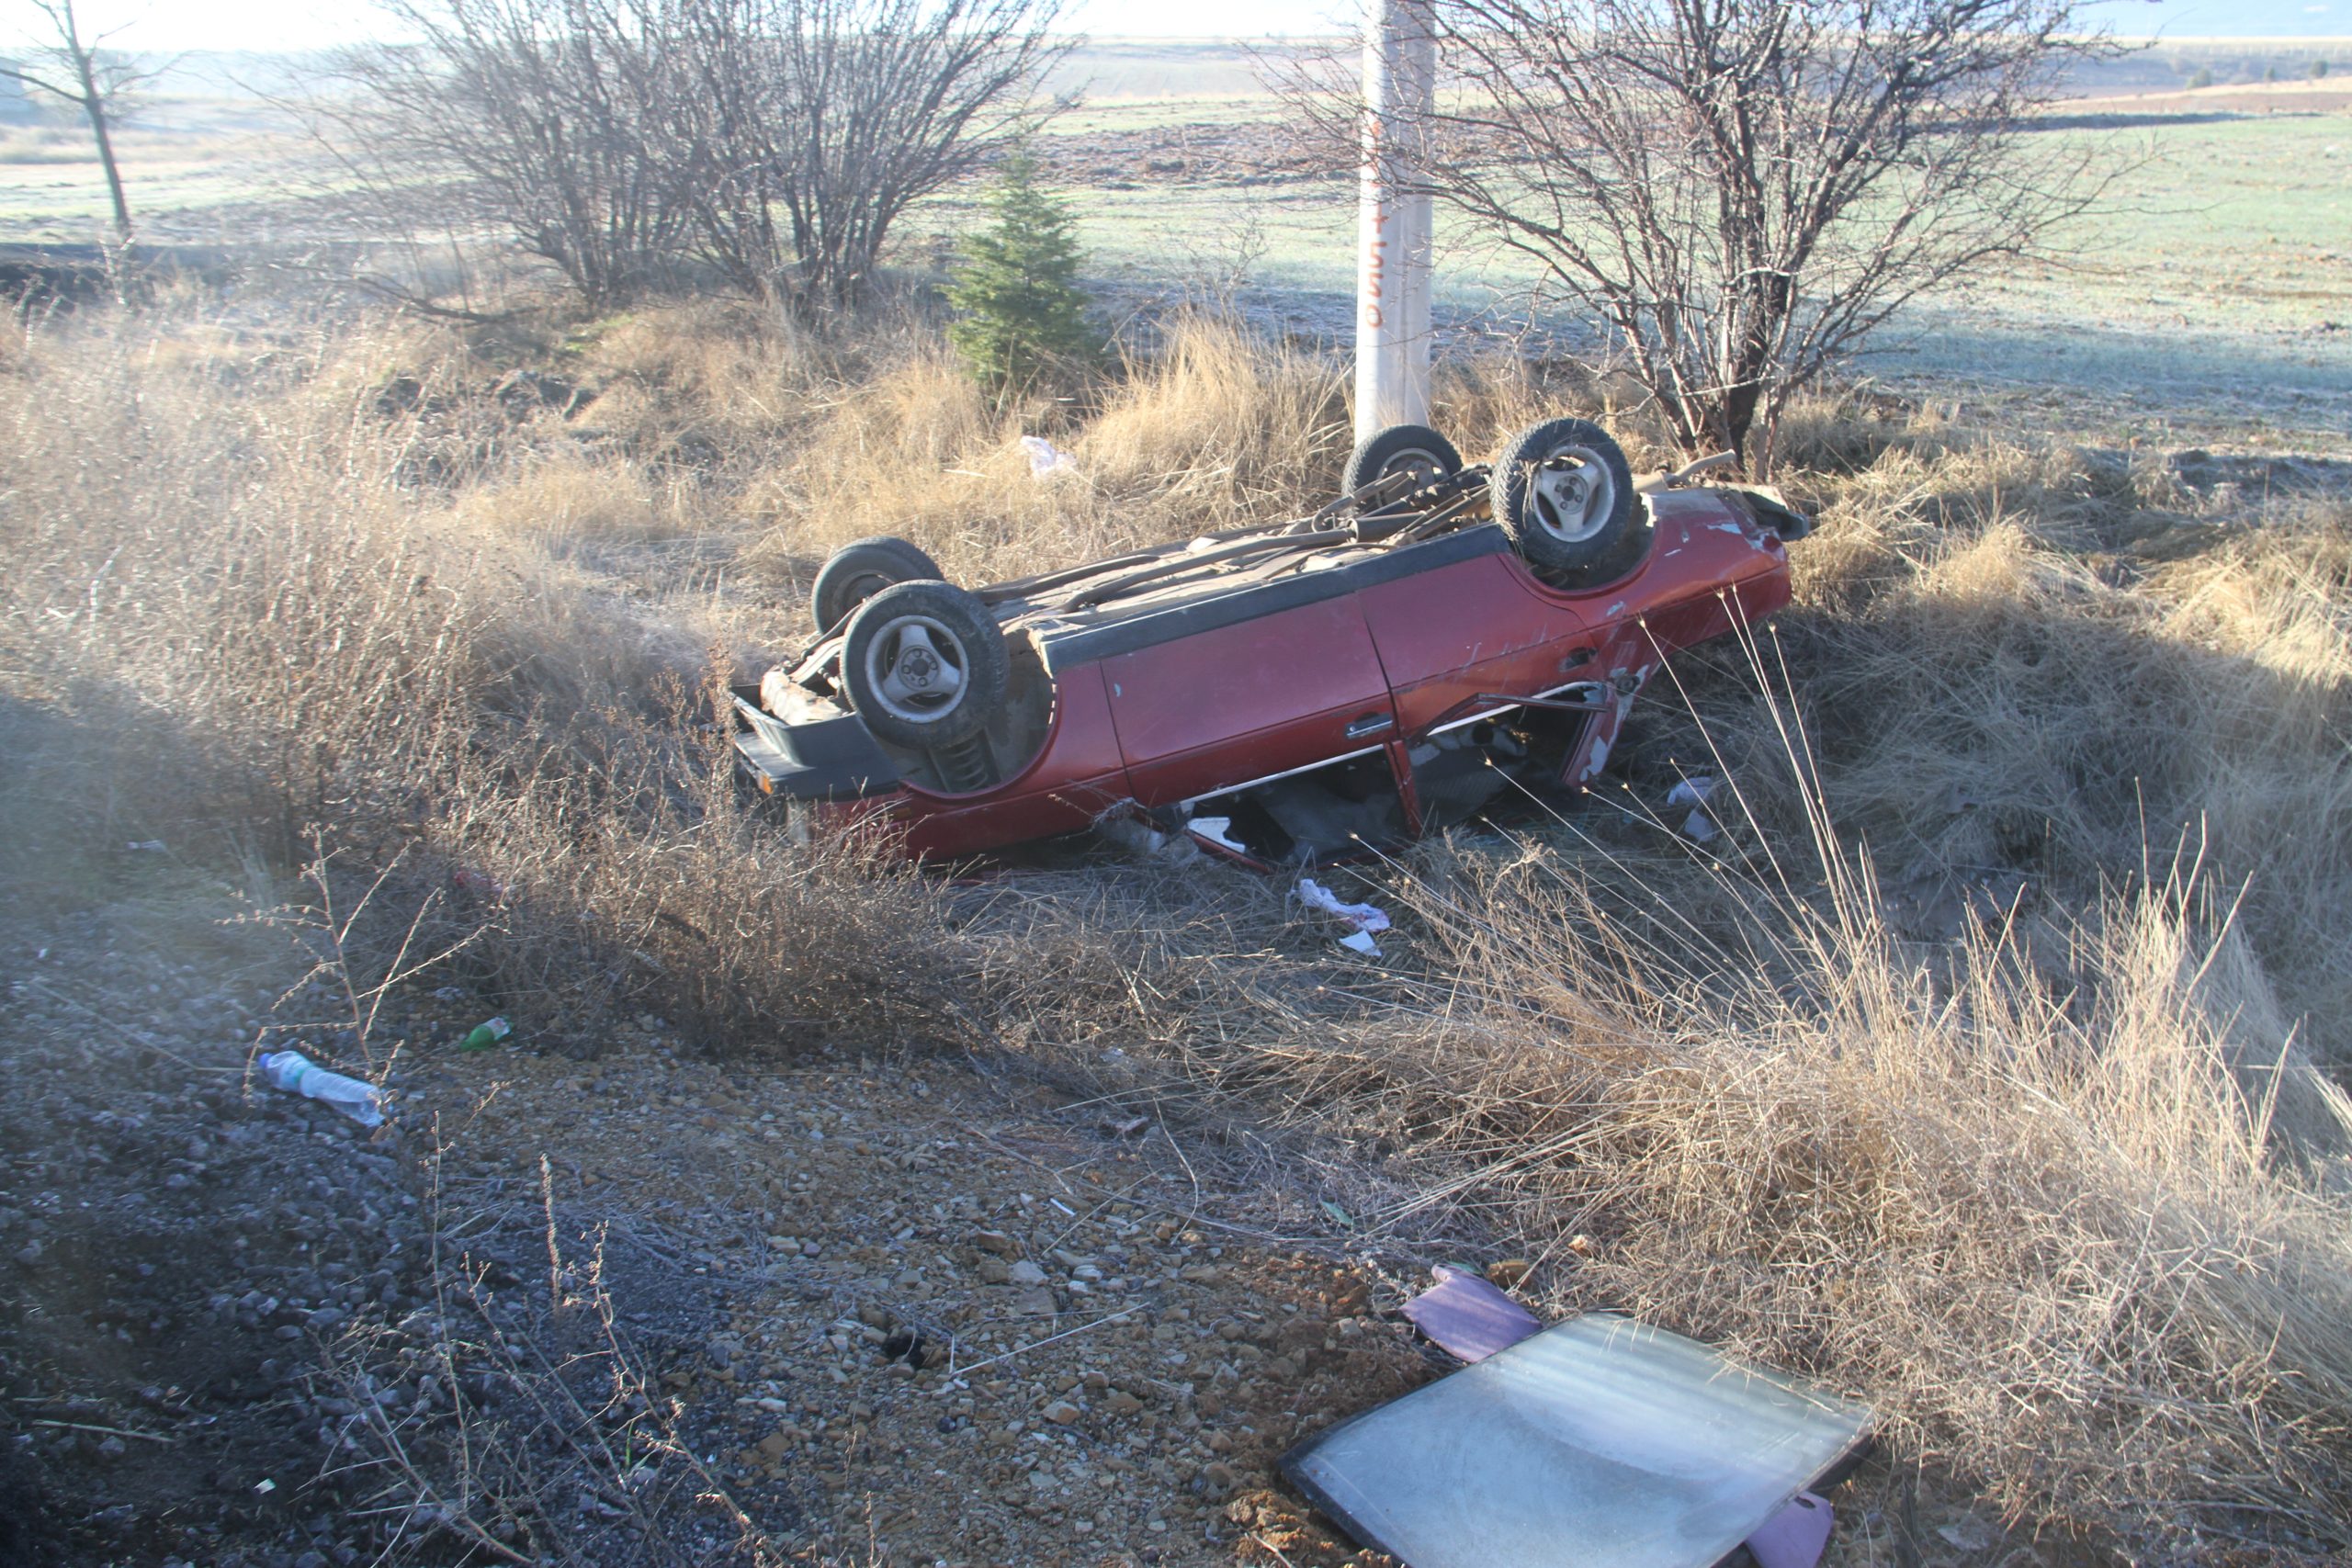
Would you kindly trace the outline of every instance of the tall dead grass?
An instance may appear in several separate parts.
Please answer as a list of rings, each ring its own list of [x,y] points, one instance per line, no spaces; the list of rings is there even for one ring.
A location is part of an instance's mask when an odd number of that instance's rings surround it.
[[[831,401],[808,446],[751,480],[754,504],[773,523],[766,553],[808,566],[854,537],[898,534],[927,548],[953,579],[984,582],[1283,513],[1332,484],[1351,439],[1340,374],[1317,355],[1262,343],[1231,319],[1190,315],[1170,323],[1154,355],[1136,359],[1082,412],[1044,403],[992,409],[937,344],[910,356]],[[1066,452],[1067,465],[1038,474],[1020,438],[1040,435]]]
[[[1769,633],[1773,664],[1785,663],[1842,829],[1868,841],[1889,891],[1925,897],[1973,881],[2014,875],[2075,903],[2102,883],[2136,879],[2185,834],[2204,843],[2217,875],[2248,883],[2239,925],[2312,1043],[2331,1056],[2351,1052],[2352,953],[2317,934],[2339,929],[2352,877],[2352,508],[2341,496],[2295,495],[2217,518],[2138,465],[1929,424],[1917,437],[1898,425],[1870,462],[1797,479],[1820,507],[1822,530],[1794,553],[1800,605]],[[1782,744],[1738,661],[1703,659],[1729,678],[1693,677],[1707,744],[1690,721],[1659,725],[1654,744],[1694,770],[1754,763],[1756,807],[1782,832],[1803,824],[1807,807],[1788,770],[1772,766]]]
[[[401,866],[396,906],[492,935],[458,959],[492,995],[579,1025],[622,1003],[658,1007],[714,1038],[790,1047],[931,1028],[941,997],[935,968],[904,933],[924,928],[929,897],[910,873],[851,844],[796,853],[739,798],[709,718],[705,638],[688,601],[650,617],[617,589],[569,571],[548,547],[611,535],[608,502],[637,517],[651,476],[621,461],[583,472],[584,458],[507,412],[462,344],[385,321],[295,323],[201,354],[170,354],[186,321],[96,313],[37,333],[0,387],[0,542],[16,566],[0,587],[0,641],[11,730],[28,739],[7,766],[48,789],[7,800],[10,837],[44,845],[44,878],[70,890],[74,843],[86,861],[126,840],[163,840],[182,856],[297,864],[315,839],[360,866]]]
[[[1825,816],[1813,877],[1796,887],[1709,868],[1729,886],[1712,908],[1675,889],[1690,912],[1632,913],[1625,892],[1551,852],[1432,854],[1395,886],[1435,939],[1453,1020],[1366,1046],[1413,1056],[1422,1138],[1461,1156],[1428,1190],[1484,1207],[1543,1261],[1561,1305],[1623,1307],[1867,1393],[1902,1451],[1942,1456],[2011,1513],[2177,1551],[2224,1542],[2266,1509],[2310,1539],[2343,1545],[2352,1402],[2352,1232],[2346,1228],[2352,1103],[2294,1044],[2294,1030],[2218,894],[2187,859],[2149,888],[2102,897],[2067,922],[2059,952],[2039,949],[2018,922],[1973,920],[1956,942],[1914,944],[1892,929],[1867,866],[1845,863]]]

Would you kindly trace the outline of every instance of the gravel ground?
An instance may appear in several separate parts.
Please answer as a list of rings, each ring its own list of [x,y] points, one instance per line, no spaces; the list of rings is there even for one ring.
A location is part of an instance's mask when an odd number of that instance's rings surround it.
[[[367,1561],[750,1561],[995,1563],[1363,1562],[1280,1492],[1273,1461],[1302,1435],[1418,1384],[1443,1365],[1388,1316],[1407,1287],[1295,1197],[1218,1182],[1208,1145],[970,1063],[711,1061],[651,1016],[617,1023],[590,1049],[535,1051],[527,1017],[506,1047],[464,1055],[451,1044],[487,1008],[458,991],[394,998],[370,1036],[380,1054],[397,1044],[392,1123],[373,1132],[246,1073],[257,1036],[334,1058],[352,1037],[325,1024],[337,1004],[280,935],[227,916],[226,894],[159,872],[156,887],[17,934],[4,948],[8,1006],[0,1024],[0,1120],[11,1162],[0,1224],[12,1285],[0,1310],[0,1427],[8,1440],[1,1560],[320,1567]]]

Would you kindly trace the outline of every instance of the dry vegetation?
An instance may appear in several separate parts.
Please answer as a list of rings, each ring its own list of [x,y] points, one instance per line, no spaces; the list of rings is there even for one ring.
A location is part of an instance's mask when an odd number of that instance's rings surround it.
[[[34,323],[0,362],[1,872],[17,897],[72,900],[100,843],[159,831],[215,862],[288,865],[314,829],[355,865],[393,865],[474,981],[582,1018],[642,996],[743,1050],[789,1039],[959,1043],[1317,1136],[1360,1226],[1502,1235],[1543,1260],[1555,1305],[1619,1305],[1868,1393],[1903,1455],[1944,1466],[2026,1520],[2185,1556],[2246,1536],[2318,1550],[2352,1545],[2352,1238],[2343,1095],[2312,1061],[2339,1062],[2352,881],[2352,523],[2341,498],[2243,499],[2185,488],[2167,465],[1951,426],[1923,410],[1818,403],[1788,434],[1792,485],[1825,525],[1799,552],[1800,605],[1753,643],[1682,662],[1688,702],[1658,691],[1615,803],[1426,846],[1365,874],[1407,917],[1391,969],[1343,968],[1265,881],[1118,860],[958,887],[841,849],[798,851],[735,797],[701,697],[713,672],[797,641],[808,573],[834,543],[902,532],[969,581],[1314,502],[1347,442],[1335,367],[1211,319],[1172,321],[1084,403],[999,409],[956,378],[933,330],[910,317],[839,343],[713,305],[494,336],[357,316],[230,331],[197,297]],[[1539,412],[1604,412],[1611,390],[1500,362],[1450,369],[1442,420],[1475,448]],[[1646,815],[1679,769],[1730,778],[1723,840],[1695,852]],[[1016,437],[1041,430],[1075,457],[1075,473],[1034,479]]]

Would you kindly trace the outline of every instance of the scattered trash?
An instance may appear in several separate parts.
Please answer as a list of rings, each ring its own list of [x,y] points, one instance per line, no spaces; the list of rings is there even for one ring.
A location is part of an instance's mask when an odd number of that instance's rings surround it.
[[[258,1063],[271,1086],[326,1103],[365,1126],[373,1127],[382,1124],[381,1093],[374,1085],[319,1067],[300,1052],[289,1050],[263,1055]]]
[[[1666,798],[1666,807],[1688,806],[1691,808],[1679,830],[1694,842],[1704,843],[1717,837],[1719,829],[1705,807],[1717,782],[1711,776],[1702,775],[1686,779],[1677,784]]]
[[[1498,1260],[1489,1265],[1484,1272],[1488,1281],[1505,1290],[1516,1289],[1532,1270],[1532,1263],[1524,1258],[1512,1258]]]
[[[1391,920],[1385,911],[1374,905],[1341,903],[1330,891],[1310,878],[1301,877],[1296,889],[1299,897],[1309,907],[1340,918],[1355,928],[1351,934],[1339,940],[1342,945],[1370,956],[1381,955],[1372,934],[1391,929]]]
[[[1540,1321],[1490,1281],[1476,1274],[1440,1266],[1434,1270],[1438,1282],[1404,1304],[1403,1313],[1428,1338],[1465,1363],[1476,1362],[1541,1330]]]
[[[1148,1123],[1148,1118],[1137,1116],[1108,1124],[1112,1136],[1122,1137],[1132,1135],[1142,1131]]]
[[[489,1019],[470,1031],[458,1043],[458,1050],[466,1052],[477,1052],[489,1049],[512,1034],[512,1025],[503,1016]]]
[[[1327,1200],[1320,1202],[1320,1208],[1326,1215],[1343,1227],[1353,1228],[1355,1223],[1351,1215],[1340,1205],[1334,1201]]]
[[[128,842],[125,847],[127,852],[167,852],[165,842],[160,839]]]
[[[453,1002],[462,999],[466,994],[464,988],[457,986],[446,986],[437,988],[431,993],[434,999],[445,1003]]]
[[[1033,478],[1043,478],[1051,473],[1064,470],[1075,472],[1075,463],[1069,455],[1060,451],[1045,438],[1024,434],[1019,441],[1029,457]]]
[[[1817,1559],[1834,1517],[1825,1502],[1804,1489],[1858,1450],[1871,1422],[1869,1411],[1792,1377],[1741,1368],[1703,1345],[1608,1314],[1585,1314],[1545,1329],[1488,1281],[1465,1271],[1441,1269],[1439,1283],[1404,1309],[1429,1336],[1472,1365],[1300,1444],[1281,1460],[1283,1473],[1363,1543],[1423,1568],[1509,1562],[1574,1568],[1707,1568],[1745,1540],[1763,1568],[1808,1568]]]

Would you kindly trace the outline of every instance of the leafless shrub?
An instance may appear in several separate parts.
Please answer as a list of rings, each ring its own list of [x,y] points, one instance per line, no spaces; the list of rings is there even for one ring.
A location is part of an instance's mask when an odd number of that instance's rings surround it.
[[[345,167],[401,231],[413,231],[430,209],[435,228],[455,237],[504,230],[527,253],[553,264],[591,309],[605,309],[635,296],[674,264],[689,221],[678,173],[662,158],[662,120],[684,71],[673,35],[600,0],[382,0],[386,16],[417,41],[348,51],[340,66],[357,96],[310,107]]]
[[[912,204],[978,168],[1039,113],[1034,98],[1042,77],[1070,46],[1047,37],[1061,0],[767,0],[758,33],[775,50],[773,107],[760,129],[762,162],[773,171],[773,191],[790,217],[790,254],[768,258],[788,298],[818,310],[856,302],[872,286],[891,224]]]
[[[2032,131],[2066,68],[2108,48],[2084,27],[2077,0],[1908,0],[1897,5],[1777,0],[1734,6],[1665,5],[1645,0],[1437,0],[1428,10],[1442,73],[1434,112],[1394,117],[1388,131],[1420,172],[1406,179],[1542,269],[1543,287],[1599,324],[1658,407],[1674,439],[1688,454],[1743,450],[1758,472],[1772,467],[1774,427],[1791,398],[1847,359],[1908,302],[1968,267],[2033,250],[2098,196],[2105,183],[2090,153]],[[1291,97],[1336,166],[1353,167],[1360,134],[1359,99],[1330,73],[1318,92],[1294,84]]]
[[[624,302],[693,258],[710,265],[744,294],[820,314],[861,301],[870,293],[891,227],[910,206],[973,171],[1037,115],[1036,86],[1068,46],[1046,36],[1060,0],[383,0],[385,11],[420,41],[353,51],[344,64],[356,100],[312,108],[347,167],[364,172],[366,187],[412,228],[420,200],[456,205],[455,232],[504,228],[526,252],[553,263],[592,310]]]

